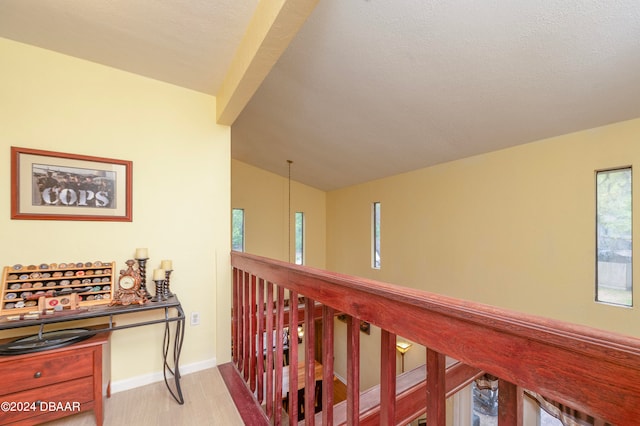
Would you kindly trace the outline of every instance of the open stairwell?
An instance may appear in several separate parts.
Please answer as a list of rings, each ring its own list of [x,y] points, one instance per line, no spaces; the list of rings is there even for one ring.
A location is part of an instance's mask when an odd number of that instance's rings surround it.
[[[405,424],[423,415],[429,425],[444,426],[446,422],[446,400],[486,373],[496,379],[499,398],[498,425],[522,425],[524,395],[534,395],[540,402],[591,424],[635,424],[640,417],[640,339],[421,291],[375,281],[287,263],[233,251],[233,313],[232,318],[233,362],[220,369],[241,413],[247,411],[246,424],[298,424],[298,407],[303,407],[304,413],[314,413],[315,393],[306,391],[299,402],[297,388],[314,389],[317,379],[322,381],[322,411],[312,416],[306,415],[300,424],[321,424],[378,425]],[[360,329],[363,322],[380,328],[380,348],[379,385],[361,391],[360,352]],[[338,402],[334,399],[334,350],[335,342],[334,319],[337,314],[346,320],[346,400]],[[424,365],[397,375],[396,335],[410,336],[413,342],[426,348]],[[295,339],[272,339],[296,328],[303,324],[306,335],[302,345]],[[314,337],[315,322],[321,323],[320,345]],[[304,360],[316,360],[323,366],[320,376],[313,363]]]

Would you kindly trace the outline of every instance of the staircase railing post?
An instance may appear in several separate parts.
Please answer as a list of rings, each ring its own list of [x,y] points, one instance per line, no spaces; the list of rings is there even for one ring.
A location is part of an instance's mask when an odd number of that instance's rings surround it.
[[[446,426],[446,387],[445,383],[446,371],[446,359],[445,355],[431,349],[427,348],[426,358],[427,380],[427,410],[426,417],[428,426]]]

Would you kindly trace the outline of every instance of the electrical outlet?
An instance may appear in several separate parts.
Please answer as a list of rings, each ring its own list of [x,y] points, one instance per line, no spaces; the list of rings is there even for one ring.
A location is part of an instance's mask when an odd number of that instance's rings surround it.
[[[190,324],[193,326],[199,325],[200,323],[200,316],[199,312],[192,312],[191,315],[190,320]]]

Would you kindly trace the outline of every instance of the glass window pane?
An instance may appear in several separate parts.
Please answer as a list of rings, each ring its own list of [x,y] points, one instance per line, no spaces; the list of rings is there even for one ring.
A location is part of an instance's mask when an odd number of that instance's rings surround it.
[[[233,208],[232,211],[232,250],[239,251],[244,251],[244,210]]]
[[[296,212],[295,215],[295,264],[302,265],[304,264],[304,212]]]
[[[632,306],[632,172],[630,168],[596,172],[597,190],[597,272],[596,301],[627,306]]]
[[[373,240],[372,263],[372,267],[378,270],[381,266],[380,245],[380,211],[381,209],[380,202],[373,202],[373,235],[372,242]]]

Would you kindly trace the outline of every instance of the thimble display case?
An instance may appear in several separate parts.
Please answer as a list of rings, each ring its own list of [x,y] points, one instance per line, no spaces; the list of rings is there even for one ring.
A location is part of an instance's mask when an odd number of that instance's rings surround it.
[[[39,308],[40,297],[44,297],[52,303],[45,308],[59,310],[76,306],[79,308],[110,303],[113,297],[116,267],[115,262],[94,261],[90,262],[57,263],[24,266],[19,264],[3,267],[2,282],[0,296],[0,315],[24,314],[35,311],[41,311],[42,303]]]

